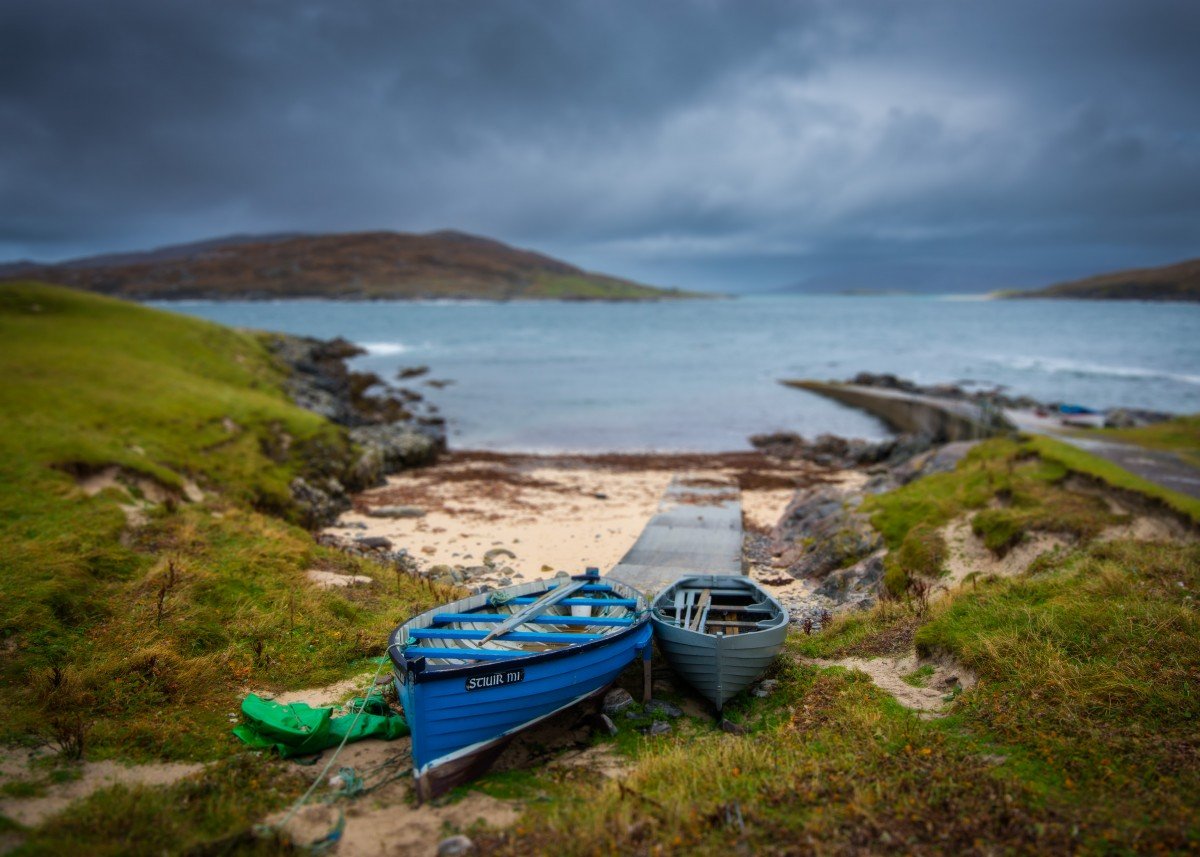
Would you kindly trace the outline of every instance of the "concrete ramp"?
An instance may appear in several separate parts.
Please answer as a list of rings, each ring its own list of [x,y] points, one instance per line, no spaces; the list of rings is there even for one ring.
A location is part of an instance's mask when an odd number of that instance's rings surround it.
[[[676,475],[665,492],[658,513],[650,520],[634,545],[608,575],[635,587],[650,597],[673,582],[683,577],[697,574],[720,575],[742,575],[742,515],[740,491],[736,483],[704,476]]]

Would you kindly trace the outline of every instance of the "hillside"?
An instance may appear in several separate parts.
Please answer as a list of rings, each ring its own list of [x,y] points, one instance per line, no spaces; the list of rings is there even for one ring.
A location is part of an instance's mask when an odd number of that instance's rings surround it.
[[[607,275],[590,273],[554,258],[463,233],[446,231],[423,234],[376,232],[315,235],[238,236],[164,248],[144,253],[98,256],[51,265],[16,263],[0,266],[0,280],[34,279],[135,300],[214,299],[268,299],[318,297],[345,299],[407,299],[440,298],[482,299],[651,300],[698,296],[687,292],[654,288]]]
[[[301,687],[358,673],[381,651],[394,619],[446,599],[446,590],[397,573],[395,569],[318,545],[311,533],[289,521],[298,519],[288,488],[300,476],[314,481],[322,472],[350,480],[344,466],[355,457],[343,429],[292,403],[284,389],[286,374],[261,337],[200,320],[61,288],[23,282],[0,286],[0,537],[5,547],[0,568],[0,703],[7,713],[0,734],[6,757],[20,748],[61,747],[68,758],[217,762],[193,785],[196,831],[184,817],[159,819],[166,844],[153,850],[184,851],[194,837],[249,823],[293,792],[291,775],[233,754],[228,719],[247,687]],[[375,582],[353,590],[321,591],[305,576],[308,569],[353,572]],[[87,834],[87,853],[146,853],[111,831]],[[39,775],[0,785],[0,799],[37,795],[51,784],[49,767]],[[265,777],[272,787],[247,791],[241,778]],[[66,761],[53,776],[79,777],[79,769]],[[131,794],[119,787],[107,793],[111,802]],[[0,809],[0,835],[14,827]],[[108,835],[110,852],[96,849]]]
[[[1200,259],[1193,259],[1172,265],[1152,268],[1126,270],[1053,285],[1037,290],[1004,292],[1001,297],[1009,299],[1044,298],[1069,299],[1170,301],[1200,301]]]

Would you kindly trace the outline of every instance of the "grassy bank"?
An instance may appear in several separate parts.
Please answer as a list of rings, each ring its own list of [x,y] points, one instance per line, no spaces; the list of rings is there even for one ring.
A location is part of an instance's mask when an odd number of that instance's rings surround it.
[[[931,606],[907,591],[867,613],[851,614],[820,635],[794,635],[774,671],[780,688],[765,699],[741,699],[733,716],[751,727],[749,736],[728,735],[701,719],[678,725],[673,735],[654,739],[620,736],[615,746],[629,756],[630,772],[620,783],[567,775],[539,778],[536,788],[551,799],[532,802],[517,828],[485,840],[502,853],[957,853],[1134,852],[1200,848],[1195,808],[1200,800],[1200,645],[1200,548],[1193,544],[1095,540],[1097,533],[1121,520],[1095,494],[1077,491],[1064,464],[1041,457],[1026,443],[1002,440],[980,445],[954,472],[928,477],[870,501],[869,509],[892,550],[914,566],[903,571],[931,575],[942,554],[927,545],[940,526],[967,514],[984,518],[976,533],[998,554],[1034,532],[1051,531],[1071,536],[1076,547],[1042,556],[1016,578],[979,578]],[[947,688],[948,716],[924,720],[877,688],[860,672],[806,665],[804,658],[877,657],[915,650],[924,655],[952,659],[978,677],[978,685],[960,694]]]
[[[396,621],[445,597],[393,571],[322,548],[293,519],[288,482],[343,458],[348,443],[339,429],[290,403],[282,389],[283,374],[256,336],[210,323],[55,287],[24,283],[0,287],[0,532],[5,548],[0,577],[0,698],[6,711],[0,741],[60,744],[91,759],[111,757],[129,760],[214,760],[238,751],[226,719],[246,689],[315,686],[367,668],[367,658],[381,654],[387,632]],[[319,591],[303,575],[310,567],[368,575],[376,584],[351,590]]]

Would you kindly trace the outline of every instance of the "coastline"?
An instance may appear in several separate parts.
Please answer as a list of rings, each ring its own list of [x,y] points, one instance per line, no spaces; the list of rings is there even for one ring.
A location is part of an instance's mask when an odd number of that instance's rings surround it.
[[[384,484],[354,496],[353,508],[324,530],[321,538],[352,547],[364,540],[386,539],[393,546],[407,551],[410,567],[439,581],[475,587],[554,576],[558,572],[578,573],[590,565],[607,572],[629,548],[657,509],[664,490],[674,474],[734,480],[741,488],[745,529],[753,534],[771,531],[798,489],[839,479],[842,472],[801,460],[785,461],[760,452],[553,454],[506,453],[462,450],[445,453],[434,465],[390,475]]]

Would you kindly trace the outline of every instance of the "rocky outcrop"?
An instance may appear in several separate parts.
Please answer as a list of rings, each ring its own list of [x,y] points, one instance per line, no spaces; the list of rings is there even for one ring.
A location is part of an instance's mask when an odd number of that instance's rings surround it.
[[[970,450],[975,442],[957,442],[929,448],[927,441],[872,444],[835,438],[820,438],[812,444],[790,436],[775,435],[761,447],[809,458],[826,454],[840,467],[849,462],[875,461],[865,467],[868,479],[836,484],[817,485],[797,491],[769,538],[773,565],[794,577],[814,582],[813,593],[842,608],[871,606],[877,601],[883,576],[884,541],[860,507],[867,496],[892,490],[922,476],[952,470]]]
[[[445,420],[437,416],[419,393],[394,388],[374,373],[352,372],[346,361],[366,352],[344,339],[325,340],[281,334],[264,334],[264,342],[288,372],[284,387],[296,404],[345,428],[347,441],[343,449],[323,448],[311,458],[304,474],[291,482],[291,495],[304,523],[314,529],[331,523],[350,506],[349,492],[380,484],[388,474],[432,463],[446,446]]]
[[[785,460],[806,460],[823,466],[844,469],[880,464],[895,466],[933,447],[932,437],[919,434],[903,434],[886,440],[875,442],[858,439],[849,439],[824,433],[811,442],[793,432],[777,432],[772,434],[756,435],[750,438],[751,444],[768,455]]]

